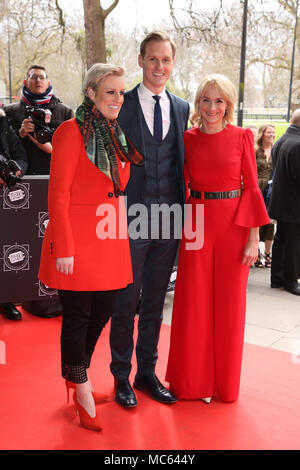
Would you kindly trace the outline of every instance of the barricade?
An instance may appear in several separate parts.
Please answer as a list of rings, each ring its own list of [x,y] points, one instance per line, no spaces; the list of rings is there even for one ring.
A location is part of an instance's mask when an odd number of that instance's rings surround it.
[[[46,286],[37,279],[43,237],[49,220],[47,199],[49,176],[25,176],[20,183],[11,188],[1,187],[0,192],[0,303],[11,302],[21,303],[25,301],[42,300],[57,296],[57,291]]]

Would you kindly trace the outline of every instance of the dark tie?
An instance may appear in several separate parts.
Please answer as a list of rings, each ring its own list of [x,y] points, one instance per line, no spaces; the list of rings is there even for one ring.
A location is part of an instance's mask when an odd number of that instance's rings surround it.
[[[159,101],[161,97],[157,95],[154,95],[153,98],[156,101],[154,109],[154,127],[153,134],[159,143],[160,142],[162,141],[163,130],[162,117],[162,113]]]

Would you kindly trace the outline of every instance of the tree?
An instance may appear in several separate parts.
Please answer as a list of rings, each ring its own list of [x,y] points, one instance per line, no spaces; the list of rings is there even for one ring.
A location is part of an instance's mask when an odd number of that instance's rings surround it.
[[[191,102],[201,78],[210,73],[217,73],[221,71],[231,79],[234,83],[238,83],[238,77],[240,54],[240,46],[236,39],[241,33],[241,13],[236,6],[232,6],[228,13],[224,8],[222,0],[215,2],[215,8],[204,9],[201,0],[188,0],[177,2],[169,0],[170,13],[175,30],[172,35],[177,46],[176,59],[173,76],[184,92],[185,98]]]
[[[114,0],[112,4],[108,8],[104,9],[101,5],[101,0],[83,0],[84,13],[85,31],[86,39],[85,37],[86,51],[86,64],[89,69],[95,62],[106,62],[106,55],[105,22],[108,16],[115,8],[118,4],[120,0]]]
[[[65,27],[64,16],[57,0],[40,0],[38,4],[33,0],[10,0],[6,1],[5,18],[5,24],[1,26],[7,31],[7,26],[9,23],[9,29],[11,57],[11,61],[14,67],[12,77],[12,95],[18,95],[23,81],[25,72],[30,65],[36,63],[44,63],[47,59],[60,51],[62,46],[65,34]],[[0,56],[0,71],[7,89],[8,89],[8,81],[6,53]],[[0,38],[1,52],[6,51],[7,33]]]
[[[298,0],[250,0],[248,8],[248,26],[246,60],[246,73],[256,77],[261,76],[262,89],[265,105],[271,102],[287,102],[289,75],[291,67],[291,54],[296,12]],[[173,23],[177,31],[192,41],[197,41],[203,51],[210,51],[211,66],[210,71],[222,71],[232,79],[239,66],[241,35],[241,2],[232,2],[226,6],[224,0],[219,0],[214,7],[205,12],[199,0],[184,0],[175,8],[175,0],[169,0],[170,12]],[[300,106],[300,63],[298,59],[300,55],[300,20],[298,16],[292,103],[292,109]],[[218,70],[213,70],[213,62]],[[247,94],[247,77],[246,79],[246,96]],[[277,98],[271,101],[272,97]]]

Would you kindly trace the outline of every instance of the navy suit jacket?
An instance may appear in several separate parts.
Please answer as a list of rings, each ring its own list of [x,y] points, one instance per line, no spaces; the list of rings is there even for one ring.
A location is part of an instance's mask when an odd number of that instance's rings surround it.
[[[119,115],[118,121],[122,129],[129,138],[144,157],[147,158],[147,152],[142,127],[143,112],[139,102],[138,93],[138,84],[135,88],[125,93],[124,102]],[[184,145],[183,138],[184,132],[187,128],[189,116],[189,104],[184,100],[166,91],[170,100],[170,111],[171,119],[174,119],[175,130],[178,142],[178,151],[176,157],[176,168],[182,201],[184,203],[185,192],[183,171],[184,161]],[[131,172],[129,181],[125,191],[128,207],[132,204],[142,201],[145,187],[145,165],[139,166],[131,165]]]

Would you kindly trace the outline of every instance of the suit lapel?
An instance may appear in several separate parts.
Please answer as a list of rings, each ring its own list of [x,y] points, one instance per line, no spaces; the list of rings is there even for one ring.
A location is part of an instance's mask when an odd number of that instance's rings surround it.
[[[146,154],[146,149],[144,140],[144,136],[142,126],[143,113],[139,102],[138,93],[138,86],[137,86],[126,94],[124,106],[124,113],[120,121],[122,126],[122,120],[125,124],[123,129],[128,136],[143,156]]]
[[[171,94],[166,90],[169,98],[170,99],[171,117],[173,116],[176,135],[177,138],[178,148],[179,164],[182,171],[183,171],[184,159],[184,151],[183,132],[184,132],[182,124],[182,120],[180,117],[180,112],[179,105],[177,101],[175,96]]]

